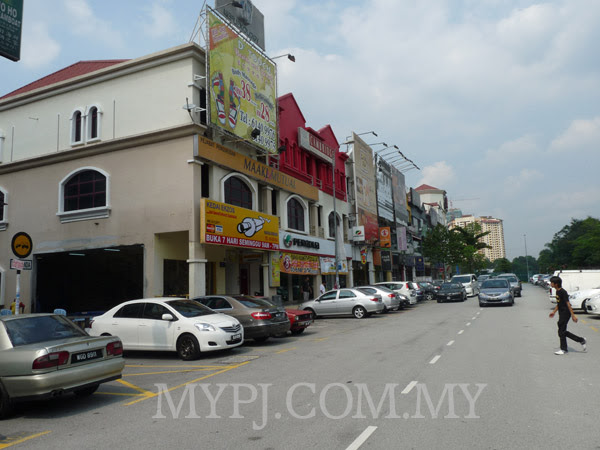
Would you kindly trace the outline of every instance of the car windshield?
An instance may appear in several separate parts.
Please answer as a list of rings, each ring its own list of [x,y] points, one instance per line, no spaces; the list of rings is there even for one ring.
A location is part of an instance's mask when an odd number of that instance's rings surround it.
[[[214,311],[198,302],[191,300],[174,300],[170,301],[165,302],[173,308],[180,314],[185,317],[197,317],[205,315],[216,314]]]
[[[272,303],[266,300],[252,297],[242,296],[232,296],[237,300],[243,305],[249,308],[271,308],[275,306]]]
[[[508,282],[504,279],[491,279],[483,282],[481,289],[492,288],[508,288]]]
[[[441,286],[442,289],[453,289],[462,288],[462,285],[459,283],[452,282],[448,283],[443,283]]]
[[[3,322],[13,347],[68,338],[88,336],[87,333],[75,325],[69,320],[62,316],[32,316],[9,320]]]
[[[453,277],[452,282],[463,283],[469,283],[471,279],[471,277],[469,276],[455,276],[457,277]]]

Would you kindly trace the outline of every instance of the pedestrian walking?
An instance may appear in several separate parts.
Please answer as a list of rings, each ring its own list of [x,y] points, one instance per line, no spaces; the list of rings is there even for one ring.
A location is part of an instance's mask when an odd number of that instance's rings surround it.
[[[564,355],[568,353],[567,338],[569,338],[581,344],[584,352],[587,350],[587,343],[585,338],[577,336],[567,331],[567,325],[571,317],[576,324],[579,321],[573,311],[569,300],[569,296],[566,290],[562,288],[562,279],[556,275],[550,278],[551,287],[555,289],[557,305],[548,317],[553,318],[557,310],[559,314],[558,327],[558,333],[560,340],[560,349],[554,352],[557,355]]]

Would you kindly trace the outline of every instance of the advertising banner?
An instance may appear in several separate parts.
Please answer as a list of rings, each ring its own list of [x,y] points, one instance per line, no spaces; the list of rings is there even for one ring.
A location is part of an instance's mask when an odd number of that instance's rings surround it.
[[[382,270],[385,271],[391,271],[392,267],[391,252],[387,251],[381,251],[381,260]]]
[[[380,227],[379,229],[379,233],[380,247],[385,248],[391,248],[391,228],[389,227]]]
[[[310,255],[287,253],[283,252],[282,255],[280,265],[280,271],[289,274],[296,274],[319,275],[319,257]]]
[[[400,251],[406,251],[408,246],[407,242],[406,227],[397,227],[397,239],[398,243],[397,243],[399,252]]]
[[[209,40],[209,76],[208,80],[210,103],[210,120],[211,124],[253,143],[270,153],[275,153],[277,144],[276,77],[276,65],[267,57],[246,40],[240,36],[213,11],[209,8],[207,13]],[[261,133],[253,137],[250,132],[257,128]]]
[[[367,262],[367,256],[368,252],[367,247],[362,247],[360,250],[361,260],[361,262],[364,266]]]
[[[203,198],[200,203],[200,215],[201,231],[200,240],[203,243],[267,250],[279,250],[279,221],[278,217],[239,207]]]
[[[383,218],[391,222],[394,221],[394,209],[392,189],[391,167],[380,158],[378,158],[377,183],[377,193],[378,213],[379,217]]]
[[[0,56],[3,56],[13,61],[20,61],[23,13],[23,0],[0,0]]]
[[[381,250],[377,249],[373,249],[372,254],[373,252],[373,264],[376,266],[381,266]]]
[[[353,148],[354,155],[356,184],[356,201],[358,209],[358,225],[365,227],[365,242],[372,242],[378,238],[378,228],[377,205],[375,177],[375,168],[373,162],[373,151],[359,136],[353,133],[353,139],[354,143]]]
[[[415,262],[416,270],[419,271],[423,272],[425,271],[425,267],[424,260],[423,256],[416,256],[415,258]]]
[[[271,269],[270,276],[270,287],[280,287],[281,283],[281,277],[280,264],[281,256],[280,252],[272,252],[268,255],[270,255],[270,265]]]
[[[408,222],[408,214],[406,200],[406,194],[405,179],[403,174],[399,170],[394,167],[391,168],[392,180],[392,186],[394,206],[396,220],[406,223]]]
[[[327,257],[320,257],[321,274],[326,275],[333,275],[336,273],[335,266],[335,258]],[[348,267],[346,259],[342,260],[340,259],[338,262],[338,274],[342,274],[344,275],[348,274]]]

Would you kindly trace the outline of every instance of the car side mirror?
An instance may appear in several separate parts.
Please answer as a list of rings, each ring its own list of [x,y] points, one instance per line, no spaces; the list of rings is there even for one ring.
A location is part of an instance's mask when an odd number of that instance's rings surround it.
[[[167,313],[162,315],[161,319],[165,321],[173,321],[174,319],[174,317],[170,314]]]

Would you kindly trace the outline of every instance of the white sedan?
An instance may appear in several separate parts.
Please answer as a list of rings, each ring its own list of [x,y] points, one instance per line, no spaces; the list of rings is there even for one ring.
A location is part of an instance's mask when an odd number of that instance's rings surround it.
[[[182,298],[149,298],[125,302],[113,308],[102,315],[94,318],[88,330],[91,336],[119,336],[126,350],[176,351],[181,359],[186,360],[198,359],[201,352],[213,351],[236,347],[242,344],[244,339],[244,331],[238,320],[230,316],[216,312],[200,303]]]
[[[569,295],[569,300],[573,309],[581,309],[586,310],[586,304],[589,300],[591,298],[599,294],[600,294],[600,286],[595,288],[575,291]]]
[[[600,315],[600,294],[599,294],[592,297],[586,301],[586,312],[589,314],[593,314]]]

